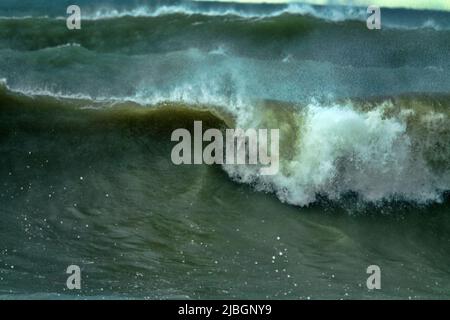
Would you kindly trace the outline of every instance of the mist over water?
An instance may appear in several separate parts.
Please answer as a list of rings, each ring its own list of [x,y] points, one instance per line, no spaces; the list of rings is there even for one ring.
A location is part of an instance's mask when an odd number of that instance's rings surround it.
[[[450,86],[450,15],[444,12],[383,9],[383,30],[367,30],[365,8],[299,5],[261,5],[168,1],[93,2],[79,1],[83,17],[81,30],[70,31],[65,24],[66,1],[2,1],[0,8],[0,124],[0,298],[9,298],[356,298],[444,298],[450,288],[448,271],[450,162],[449,90]],[[175,166],[170,160],[172,129],[192,127],[195,120],[202,120],[205,128],[280,128],[280,173],[262,178],[254,166]],[[79,264],[84,274],[82,291],[67,291],[65,270],[69,264]],[[383,290],[373,292],[366,289],[366,267],[377,263],[383,271]]]

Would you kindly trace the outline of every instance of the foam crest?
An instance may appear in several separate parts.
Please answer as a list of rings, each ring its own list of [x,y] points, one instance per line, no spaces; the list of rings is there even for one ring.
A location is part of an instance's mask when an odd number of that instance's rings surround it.
[[[256,189],[275,193],[282,202],[303,206],[316,202],[318,195],[323,195],[335,201],[350,193],[356,194],[364,202],[377,202],[385,200],[403,200],[417,203],[440,202],[443,191],[450,189],[449,174],[442,175],[435,171],[418,150],[416,138],[412,136],[407,128],[408,113],[402,112],[399,116],[386,117],[385,110],[389,106],[382,104],[375,109],[367,112],[358,111],[351,105],[322,106],[317,104],[309,104],[302,114],[298,123],[302,123],[294,144],[284,148],[291,148],[288,153],[294,156],[281,158],[281,171],[277,175],[264,177],[258,175],[256,169],[249,166],[223,166],[229,175],[236,181],[254,185]],[[442,115],[436,116],[430,115],[427,120],[439,118],[447,116]]]
[[[352,19],[365,19],[365,12],[362,8],[350,7],[324,7],[319,9],[311,5],[295,3],[297,4],[289,4],[284,7],[265,12],[261,12],[240,8],[227,7],[207,8],[202,8],[194,6],[184,5],[169,5],[152,8],[144,6],[126,10],[122,10],[103,8],[99,9],[92,13],[84,15],[85,19],[95,20],[116,18],[123,17],[155,17],[174,14],[194,15],[199,14],[209,16],[236,16],[246,18],[259,18],[276,17],[284,14],[303,15],[309,15],[332,21],[342,21]]]

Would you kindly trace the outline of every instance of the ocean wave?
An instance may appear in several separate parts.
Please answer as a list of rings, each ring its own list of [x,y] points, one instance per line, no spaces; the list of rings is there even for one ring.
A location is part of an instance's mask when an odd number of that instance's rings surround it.
[[[34,51],[19,51],[7,49],[0,50],[0,77],[8,78],[11,88],[32,94],[45,93],[56,93],[63,97],[83,94],[90,98],[115,99],[119,100],[125,97],[144,104],[156,104],[163,101],[174,101],[178,100],[196,104],[245,105],[247,98],[266,99],[306,103],[311,97],[322,98],[364,97],[385,95],[390,96],[405,93],[446,92],[449,84],[447,66],[429,53],[429,61],[423,60],[417,62],[427,65],[415,65],[416,58],[405,53],[403,60],[393,55],[393,63],[387,62],[386,50],[381,62],[388,65],[379,67],[352,65],[353,62],[359,63],[359,59],[347,61],[349,65],[342,65],[343,61],[328,61],[328,56],[315,57],[319,60],[306,60],[307,56],[299,57],[295,50],[287,51],[275,58],[268,60],[240,56],[229,46],[214,46],[163,53],[153,53],[131,56],[120,52],[108,53],[98,53],[86,48],[77,42],[69,43]],[[392,66],[396,61],[412,65],[394,68]],[[368,64],[370,55],[363,61]],[[417,58],[424,56],[420,52]]]
[[[450,190],[450,140],[449,97],[444,95],[417,95],[375,99],[371,101],[345,100],[328,103],[313,101],[303,105],[271,101],[241,101],[240,105],[229,104],[215,105],[220,99],[209,97],[200,102],[174,93],[172,97],[161,96],[159,100],[138,97],[93,99],[83,96],[65,96],[42,91],[26,92],[11,91],[2,80],[1,105],[31,105],[38,108],[59,107],[71,107],[76,109],[119,110],[124,114],[124,121],[132,115],[137,118],[150,112],[169,128],[187,126],[207,112],[211,123],[223,123],[230,127],[249,128],[280,128],[280,172],[273,176],[261,176],[257,167],[250,165],[224,165],[223,168],[233,181],[252,185],[256,190],[274,193],[281,201],[300,206],[306,206],[315,202],[322,196],[337,202],[348,194],[355,194],[364,204],[398,200],[421,204],[441,202],[446,191]],[[171,111],[175,105],[183,111],[175,117]]]
[[[254,19],[255,18],[262,18],[275,17],[288,14],[291,15],[308,15],[330,21],[359,20],[365,20],[366,16],[365,8],[361,8],[348,6],[344,7],[323,7],[319,8],[311,5],[298,3],[294,4],[289,4],[283,7],[277,6],[270,10],[252,10],[247,7],[234,7],[230,6],[214,7],[203,7],[192,4],[164,5],[155,7],[153,6],[144,6],[128,9],[116,9],[105,7],[103,8],[89,9],[81,15],[83,20],[99,20],[120,18],[127,17],[157,17],[169,15],[199,15],[216,17],[227,16],[231,16]],[[52,17],[47,15],[34,16],[30,15],[22,16],[0,16],[0,19],[28,19],[33,18],[66,20],[68,16],[58,16]]]
[[[286,15],[296,17],[307,16],[334,23],[348,21],[354,21],[365,22],[367,18],[367,8],[348,5],[344,6],[319,6],[302,3],[293,3],[281,5],[250,5],[222,3],[216,3],[212,5],[203,5],[198,3],[186,2],[177,4],[165,5],[151,5],[119,9],[108,7],[97,7],[89,5],[82,5],[82,20],[87,21],[112,20],[124,18],[154,18],[170,16],[197,16],[221,18],[238,18],[246,20],[256,20],[281,17]],[[411,10],[403,10],[412,16],[409,20],[398,19],[396,9],[383,8],[383,28],[411,30],[424,29],[432,29],[438,31],[450,29],[450,24],[447,23],[448,19],[443,13],[437,15],[417,14],[423,12]],[[54,16],[46,14],[28,14],[13,16],[0,16],[0,20],[21,20],[38,19],[65,20],[68,16],[58,15]]]
[[[261,19],[244,19],[228,17],[219,17],[176,15],[142,18],[125,17],[118,19],[87,21],[83,24],[83,32],[73,32],[67,29],[64,23],[50,19],[0,20],[0,49],[7,49],[19,51],[34,51],[61,46],[72,43],[97,53],[116,53],[130,55],[137,55],[183,51],[196,48],[203,51],[224,55],[246,57],[255,59],[292,61],[307,60],[327,61],[334,64],[396,68],[407,65],[413,66],[434,65],[438,67],[449,64],[448,51],[450,47],[449,32],[445,30],[437,32],[429,28],[423,28],[419,30],[384,30],[380,32],[370,32],[363,22],[351,21],[332,23],[308,16],[285,15]]]
[[[286,14],[295,15],[310,15],[319,18],[331,21],[341,21],[353,19],[365,19],[366,15],[364,8],[348,7],[324,7],[319,10],[312,5],[296,3],[298,4],[290,4],[285,7],[280,9],[276,9],[271,12],[252,12],[251,10],[228,7],[216,8],[202,8],[184,5],[161,6],[156,8],[140,7],[129,10],[121,10],[104,8],[88,14],[84,15],[84,19],[92,20],[109,19],[123,17],[154,17],[177,14],[192,15],[221,16],[236,16],[244,18],[260,18],[275,17]]]

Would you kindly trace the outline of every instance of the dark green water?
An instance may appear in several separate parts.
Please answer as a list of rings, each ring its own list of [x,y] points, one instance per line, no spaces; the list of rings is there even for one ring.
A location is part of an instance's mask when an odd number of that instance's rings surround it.
[[[65,107],[35,107],[10,99],[0,109],[0,178],[1,217],[0,290],[2,298],[306,298],[446,298],[450,289],[449,270],[450,217],[448,203],[423,206],[397,203],[379,207],[363,205],[359,207],[351,200],[334,203],[319,203],[303,208],[281,203],[275,196],[254,191],[250,186],[233,183],[219,166],[174,166],[169,159],[171,126],[187,125],[196,118],[217,127],[217,119],[206,114],[182,111],[160,112],[118,109],[100,111]],[[74,293],[65,289],[66,267],[73,263],[82,268],[82,290]],[[382,290],[373,292],[366,288],[366,268],[373,264],[380,266],[382,273]]]
[[[383,9],[383,29],[374,31],[365,28],[366,8],[313,7],[305,5],[256,5],[154,1],[82,0],[82,30],[67,30],[65,18],[68,1],[30,0],[19,1],[5,0],[0,3],[0,299],[86,299],[174,299],[269,299],[448,299],[450,290],[450,55],[450,16],[447,12]],[[280,171],[274,176],[259,176],[252,166],[173,165],[171,134],[177,128],[192,130],[194,121],[203,121],[203,128],[278,128],[280,132]],[[367,266],[376,265],[381,268],[381,290],[367,290]],[[81,267],[81,290],[67,290],[68,265]]]

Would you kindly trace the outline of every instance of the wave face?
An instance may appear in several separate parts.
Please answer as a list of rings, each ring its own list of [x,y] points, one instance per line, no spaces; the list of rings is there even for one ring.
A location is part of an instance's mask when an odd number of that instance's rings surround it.
[[[275,193],[282,201],[301,206],[308,205],[323,197],[336,200],[353,193],[364,202],[403,200],[419,203],[440,202],[449,188],[449,168],[448,97],[450,85],[450,32],[445,25],[448,13],[386,9],[382,16],[387,28],[377,31],[367,30],[365,23],[365,9],[350,7],[317,7],[302,5],[254,5],[188,2],[184,1],[119,4],[113,1],[91,5],[87,2],[80,2],[85,17],[80,31],[68,31],[60,14],[65,12],[65,2],[48,6],[47,1],[15,4],[5,1],[0,7],[0,77],[4,79],[3,96],[20,100],[27,96],[34,97],[36,104],[57,106],[60,100],[82,108],[108,109],[103,106],[115,105],[148,108],[173,104],[209,110],[229,125],[244,127],[280,127],[284,133],[281,172],[277,176],[260,178],[252,167],[223,167],[233,180],[253,185],[257,189]]]
[[[247,165],[223,165],[224,169],[234,181],[253,185],[257,190],[275,193],[281,201],[300,206],[309,205],[324,196],[332,200],[341,200],[353,193],[364,202],[379,203],[385,201],[407,201],[422,204],[444,201],[444,192],[450,190],[450,143],[449,96],[409,96],[372,101],[348,100],[331,104],[315,102],[304,105],[266,101],[256,102],[241,109],[227,105],[173,104],[152,105],[141,105],[135,100],[103,99],[93,100],[87,97],[53,96],[42,94],[27,95],[11,91],[4,87],[1,96],[2,105],[33,105],[47,110],[49,105],[54,108],[82,110],[87,108],[104,112],[108,122],[113,121],[107,113],[117,115],[115,110],[119,110],[120,121],[141,116],[150,132],[164,133],[168,143],[169,131],[181,127],[192,129],[192,122],[197,119],[205,122],[206,127],[277,128],[281,129],[280,172],[273,176],[260,176],[258,167]],[[143,106],[146,113],[139,111]]]
[[[448,289],[448,251],[441,245],[448,242],[450,231],[449,202],[437,204],[439,188],[448,185],[448,96],[414,96],[376,101],[358,100],[321,104],[296,105],[272,101],[250,104],[244,109],[227,112],[233,106],[204,106],[168,102],[157,105],[143,105],[130,101],[90,99],[86,96],[57,96],[17,92],[2,85],[0,91],[0,197],[1,276],[0,297],[4,299],[105,299],[247,299],[374,298],[374,294],[383,299],[440,298]],[[205,127],[219,128],[252,122],[264,126],[282,126],[282,172],[264,182],[252,175],[252,168],[240,168],[242,173],[218,166],[177,166],[170,163],[171,131],[175,128],[192,128],[194,120],[202,120]],[[387,286],[382,291],[370,292],[360,286],[360,274],[369,260],[388,268],[402,286]],[[313,190],[335,196],[332,201],[301,208],[281,203],[275,196],[254,191],[249,185],[233,183],[227,173],[238,181],[252,183],[254,187],[275,192],[283,201],[304,205],[314,200]],[[64,271],[71,263],[81,266],[85,286],[80,293],[63,290],[67,279]],[[354,189],[365,202],[355,204],[355,198],[337,200],[338,194],[347,187]],[[380,207],[371,205],[366,201],[394,195],[398,200]],[[433,202],[428,206],[418,206],[416,200]],[[262,282],[269,275],[274,279]]]

